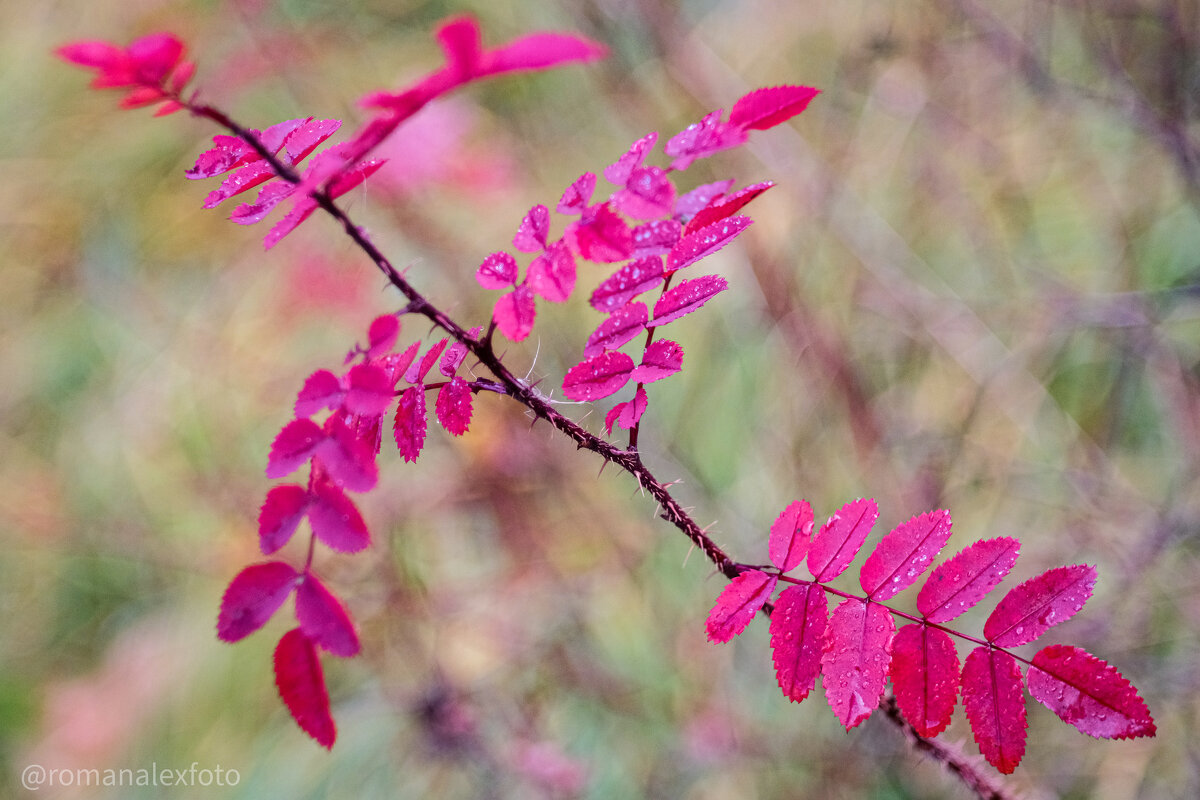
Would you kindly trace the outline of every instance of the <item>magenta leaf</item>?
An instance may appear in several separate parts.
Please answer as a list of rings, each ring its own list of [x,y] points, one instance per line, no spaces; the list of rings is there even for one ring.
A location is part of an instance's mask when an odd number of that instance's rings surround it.
[[[348,389],[345,398],[345,407],[352,413],[367,416],[378,416],[383,414],[391,403],[394,396],[393,384],[384,368],[371,364],[358,364],[351,368],[347,376]]]
[[[629,150],[616,162],[604,170],[604,177],[612,184],[616,186],[625,186],[634,170],[640,167],[644,160],[645,156],[657,141],[657,132],[652,132],[632,144]]]
[[[310,498],[308,492],[299,485],[288,484],[274,487],[268,492],[258,517],[260,548],[264,555],[270,555],[285,545],[294,534],[309,505]]]
[[[494,307],[493,318],[500,331],[512,341],[523,341],[532,330],[536,317],[536,309],[534,296],[528,287],[522,284],[500,298]]]
[[[1002,773],[1011,774],[1024,756],[1027,726],[1022,674],[1014,657],[1007,653],[991,647],[981,646],[974,649],[967,657],[961,675],[963,703],[975,740],[986,760]]]
[[[506,252],[500,251],[489,254],[482,262],[476,273],[477,282],[485,289],[494,290],[501,290],[514,285],[518,278],[518,266],[514,257]]]
[[[883,602],[909,586],[930,567],[951,535],[951,519],[948,511],[938,510],[921,514],[898,526],[884,537],[867,559],[860,572],[860,584],[867,595],[874,601]]]
[[[881,700],[886,687],[892,639],[895,633],[895,626],[890,610],[884,606],[856,598],[848,598],[835,608],[830,618],[827,643],[822,659],[825,693],[830,706],[839,720],[848,731],[869,717]]]
[[[632,233],[626,222],[605,203],[584,210],[580,219],[570,222],[564,233],[564,237],[574,253],[586,260],[597,263],[613,263],[627,259],[632,255],[633,247]]]
[[[573,254],[564,242],[560,241],[548,249],[545,254],[539,256],[530,264],[527,277],[528,287],[533,293],[551,302],[563,302],[568,299],[575,286],[576,278],[576,267]]]
[[[1018,557],[1020,544],[1015,538],[996,538],[976,542],[936,567],[918,593],[917,608],[929,622],[945,622],[953,619],[973,607],[1007,575]]]
[[[729,124],[744,129],[764,130],[779,124],[804,111],[811,100],[820,93],[817,89],[801,86],[789,85],[775,87],[761,88],[741,97],[731,109]]]
[[[393,387],[412,365],[421,346],[421,341],[414,342],[402,352],[389,354],[376,362],[387,374],[389,382]]]
[[[814,515],[810,506],[805,500],[797,500],[786,507],[771,526],[768,551],[771,562],[783,573],[789,572],[800,564],[808,550],[813,531]]]
[[[711,204],[713,200],[727,192],[734,184],[733,178],[721,181],[702,185],[678,197],[676,204],[675,214],[684,221],[689,221],[701,210]]]
[[[588,358],[598,355],[606,350],[612,350],[618,348],[645,330],[648,319],[648,310],[644,303],[632,302],[612,313],[589,337],[585,345],[584,354]]]
[[[388,313],[375,318],[370,325],[368,332],[368,347],[366,355],[368,359],[377,358],[390,351],[395,343],[400,331],[400,323],[396,316]]]
[[[860,499],[846,504],[824,524],[810,546],[807,561],[808,569],[818,582],[826,582],[832,580],[842,573],[854,559],[878,517],[878,507],[873,499]]]
[[[297,417],[307,417],[326,408],[335,408],[341,405],[344,395],[344,391],[340,381],[332,372],[322,369],[311,374],[300,391],[294,407],[294,412]]]
[[[596,177],[594,173],[586,172],[565,190],[556,208],[558,213],[566,215],[576,215],[581,214],[588,208],[596,183]]]
[[[1013,588],[1000,602],[985,622],[984,635],[987,640],[1000,647],[1014,647],[1033,641],[1051,627],[1070,619],[1079,611],[1091,596],[1096,579],[1096,569],[1086,564],[1054,568]]]
[[[481,70],[485,75],[518,70],[539,70],[569,62],[589,62],[605,56],[608,50],[601,44],[576,35],[543,32],[517,38],[508,43],[485,53],[481,62]]]
[[[1062,645],[1050,645],[1037,653],[1028,674],[1028,684],[1031,695],[1065,721],[1084,733],[1097,738],[1122,739],[1156,735],[1156,726],[1144,701],[1130,682],[1108,663],[1077,647]]]
[[[623,213],[636,220],[650,220],[670,215],[673,210],[676,196],[674,186],[671,182],[666,171],[656,166],[640,166],[632,171],[624,188],[616,192],[612,198],[613,205]]]
[[[685,281],[666,291],[655,304],[654,316],[648,326],[655,327],[670,323],[700,308],[710,299],[728,288],[728,282],[723,278],[713,274]]]
[[[681,346],[670,340],[660,339],[652,342],[644,351],[641,363],[632,373],[631,378],[638,383],[651,383],[674,374],[680,370],[684,354]]]
[[[245,568],[234,577],[222,597],[217,626],[218,637],[225,642],[235,642],[263,627],[296,587],[297,572],[287,564],[276,560],[252,565]]]
[[[321,666],[313,642],[297,627],[285,634],[278,643],[274,655],[274,665],[276,684],[281,698],[300,728],[326,749],[331,749],[336,739],[336,727],[331,715],[329,699]]]
[[[589,302],[593,308],[605,313],[610,313],[625,306],[632,298],[655,287],[663,281],[662,258],[657,256],[637,258],[624,265],[601,283],[591,295]]]
[[[349,427],[341,416],[335,415],[327,419],[325,427],[328,438],[320,445],[318,455],[329,476],[339,485],[352,491],[368,491],[374,488],[378,479],[378,470],[375,460],[375,447],[357,436],[355,431]]]
[[[464,434],[468,429],[473,409],[472,405],[473,399],[470,385],[465,379],[457,376],[440,388],[435,403],[435,412],[438,420],[447,431],[456,437]]]
[[[890,671],[897,704],[903,716],[921,736],[934,737],[947,727],[951,721],[959,687],[959,662],[953,641],[945,631],[922,624],[910,624],[901,628],[893,641]]]
[[[706,622],[708,641],[725,643],[743,631],[769,598],[777,583],[779,577],[757,570],[747,570],[737,575],[722,591]]]
[[[289,133],[284,140],[284,146],[290,163],[294,165],[302,161],[341,127],[341,121],[336,119],[320,120],[309,118]]]
[[[827,602],[824,590],[815,584],[793,585],[784,590],[776,600],[770,624],[771,645],[778,684],[786,697],[793,702],[802,702],[812,689],[821,670],[821,663],[825,645],[828,620]]]
[[[648,398],[645,389],[640,386],[636,389],[634,398],[622,404],[623,408],[617,419],[619,426],[624,429],[631,429],[638,424],[648,405]]]
[[[665,272],[669,274],[699,261],[724,247],[751,224],[752,220],[745,216],[734,216],[727,219],[723,219],[684,235],[668,254]]]
[[[370,535],[366,524],[354,503],[336,484],[327,480],[315,480],[307,512],[312,532],[323,544],[336,551],[346,553],[358,552],[370,545]]]
[[[775,185],[771,180],[745,187],[731,195],[715,198],[710,204],[699,211],[689,221],[685,229],[685,233],[690,234],[705,227],[716,223],[731,216],[762,193]]]
[[[682,233],[682,226],[679,221],[673,219],[654,220],[634,227],[631,232],[633,248],[632,255],[637,257],[660,256],[667,254],[680,240]]]
[[[620,390],[628,381],[634,366],[632,359],[627,355],[619,351],[607,351],[590,358],[570,368],[564,377],[563,388],[564,395],[569,399],[579,401],[592,401],[606,397]]]
[[[311,458],[317,449],[324,441],[326,437],[324,431],[312,419],[300,418],[292,421],[285,426],[276,437],[271,445],[266,472],[267,477],[273,479],[285,477]]]
[[[423,447],[427,428],[426,404],[424,388],[420,386],[413,386],[405,390],[400,397],[394,420],[393,432],[398,449],[405,461],[413,462],[417,459]]]
[[[469,350],[465,343],[456,341],[448,347],[442,356],[439,366],[439,372],[446,377],[453,377],[461,365]],[[477,326],[468,332],[469,337],[476,338],[482,332],[482,328]]]
[[[295,186],[289,183],[280,181],[275,181],[264,185],[253,203],[248,203],[238,206],[229,218],[236,223],[244,225],[255,224],[265,218],[278,204],[292,195],[295,191]]]
[[[433,344],[420,361],[413,365],[405,375],[405,380],[412,385],[422,384],[432,368],[438,361],[450,340],[446,336]]]
[[[305,572],[301,583],[297,590],[296,605],[296,614],[302,632],[313,642],[328,652],[340,657],[354,657],[360,650],[360,642],[352,620],[340,600],[331,592],[310,572]]]
[[[513,245],[518,251],[526,253],[538,252],[546,248],[549,225],[549,213],[546,206],[539,204],[533,207],[522,220],[513,239]]]
[[[673,158],[672,167],[677,170],[686,170],[694,160],[712,155],[723,150],[738,146],[747,140],[745,129],[721,121],[721,111],[714,111],[703,118],[701,122],[693,124],[670,139],[664,147],[664,152]]]

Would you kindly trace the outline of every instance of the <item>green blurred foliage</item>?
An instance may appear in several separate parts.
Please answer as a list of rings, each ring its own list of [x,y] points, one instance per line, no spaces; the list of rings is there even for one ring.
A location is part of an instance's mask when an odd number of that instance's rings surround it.
[[[361,502],[377,544],[353,559],[319,554],[317,568],[346,599],[363,629],[364,656],[325,662],[341,738],[329,755],[297,731],[273,692],[269,656],[287,615],[234,648],[216,642],[213,624],[223,585],[257,554],[253,519],[266,489],[264,454],[307,373],[337,364],[373,316],[400,304],[330,223],[316,218],[270,254],[261,250],[262,229],[240,228],[199,207],[208,189],[181,176],[215,131],[194,120],[115,110],[117,99],[48,55],[61,42],[172,30],[189,42],[205,97],[252,127],[306,114],[362,120],[354,100],[439,64],[430,29],[448,13],[475,12],[492,43],[538,28],[574,30],[610,44],[607,62],[474,86],[452,101],[466,128],[454,160],[417,189],[354,193],[350,210],[426,294],[469,325],[483,323],[493,301],[471,278],[484,254],[505,246],[529,205],[552,202],[584,170],[598,171],[651,129],[665,137],[757,86],[801,82],[825,91],[799,119],[688,171],[686,185],[727,177],[780,184],[750,207],[757,224],[711,263],[733,288],[673,332],[687,351],[682,375],[654,387],[640,446],[648,463],[736,558],[763,561],[767,526],[790,500],[807,497],[821,516],[860,494],[880,500],[882,530],[932,506],[952,509],[956,550],[977,538],[1012,534],[1024,542],[1014,581],[1063,563],[1096,563],[1101,579],[1085,614],[1048,635],[1106,657],[1143,691],[1160,726],[1154,741],[1091,741],[1031,702],[1030,752],[1008,785],[1033,797],[1190,797],[1200,794],[1197,546],[1200,458],[1200,18],[1190,2],[807,3],[580,0],[523,3],[272,0],[0,3],[0,210],[3,299],[0,472],[0,780],[13,796],[23,767],[225,767],[240,771],[238,787],[181,793],[198,797],[395,797],[952,798],[965,791],[876,718],[846,735],[818,694],[794,707],[775,688],[764,624],[722,648],[704,642],[703,620],[722,583],[627,480],[497,398],[480,398],[471,433],[457,441],[435,432],[417,465],[385,459],[381,488]],[[581,298],[542,314],[531,341],[509,347],[508,362],[554,388],[597,320]],[[39,797],[161,797],[160,790],[123,789]],[[599,431],[607,405],[564,409]],[[961,717],[942,738],[976,752]],[[394,153],[396,176],[416,168]]]

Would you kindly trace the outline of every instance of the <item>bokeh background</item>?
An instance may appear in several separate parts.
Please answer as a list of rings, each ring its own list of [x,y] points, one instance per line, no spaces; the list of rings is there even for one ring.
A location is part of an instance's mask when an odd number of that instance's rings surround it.
[[[356,557],[317,553],[317,569],[347,601],[363,630],[363,656],[325,662],[341,738],[329,754],[299,732],[275,695],[269,658],[289,613],[235,647],[215,640],[215,613],[225,583],[256,556],[255,514],[267,489],[265,452],[308,372],[337,365],[374,316],[401,304],[331,223],[317,217],[268,254],[259,228],[241,228],[199,206],[210,187],[182,177],[215,130],[198,120],[116,110],[117,95],[86,90],[87,76],[53,59],[51,48],[75,38],[129,39],[167,29],[189,41],[205,97],[256,128],[305,114],[361,122],[355,99],[440,65],[430,32],[449,13],[475,12],[492,44],[538,28],[576,30],[612,47],[606,62],[473,86],[416,118],[369,189],[347,197],[352,213],[426,294],[468,324],[483,324],[493,301],[471,278],[484,254],[505,246],[527,208],[555,199],[583,170],[599,171],[648,130],[667,136],[757,86],[801,82],[824,90],[802,117],[688,171],[686,185],[728,177],[779,184],[750,207],[757,224],[711,263],[733,288],[673,331],[687,352],[683,374],[653,387],[641,444],[646,461],[736,558],[763,561],[767,526],[790,500],[808,498],[821,517],[862,494],[879,499],[882,531],[927,508],[949,507],[957,530],[947,554],[985,536],[1018,536],[1023,554],[1006,587],[1061,563],[1095,563],[1101,578],[1086,612],[1042,639],[1077,644],[1111,661],[1142,690],[1159,724],[1155,740],[1092,741],[1030,700],[1029,753],[1005,787],[1030,798],[1183,798],[1200,796],[1200,582],[1197,559],[1200,497],[1200,12],[1190,0],[936,0],[809,3],[624,0],[413,2],[409,0],[0,1],[0,415],[0,795],[48,797],[378,798],[960,798],[968,791],[877,718],[845,734],[820,695],[790,706],[775,687],[764,623],[724,647],[705,642],[703,621],[723,583],[626,478],[498,398],[480,398],[470,434],[457,441],[435,430],[417,465],[384,454],[381,487],[361,502],[375,545]],[[583,300],[601,275],[582,272],[580,298],[542,312],[539,328],[506,359],[554,389],[598,319]],[[23,768],[182,768],[237,769],[238,786],[21,791]],[[943,740],[976,754],[960,708]],[[600,431],[605,406],[563,409]],[[991,601],[962,623],[977,632]]]

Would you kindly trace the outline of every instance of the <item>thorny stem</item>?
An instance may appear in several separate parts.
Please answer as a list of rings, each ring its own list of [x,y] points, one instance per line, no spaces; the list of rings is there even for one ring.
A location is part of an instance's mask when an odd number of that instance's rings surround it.
[[[309,194],[319,207],[340,223],[346,233],[409,303],[404,312],[423,315],[466,347],[494,376],[497,383],[486,388],[510,396],[574,441],[579,449],[590,450],[629,473],[658,504],[660,517],[675,526],[697,546],[722,574],[731,580],[750,567],[735,561],[705,533],[673,496],[665,484],[658,481],[642,461],[635,445],[623,450],[596,436],[561,414],[532,386],[516,377],[502,362],[492,347],[493,321],[478,340],[418,292],[366,235],[332,199],[324,189],[315,189]],[[921,736],[901,716],[893,696],[889,694],[881,704],[885,717],[899,728],[915,749],[929,754],[957,777],[982,800],[1007,800],[1011,796],[996,787],[976,769],[972,759],[965,754],[941,742]],[[241,126],[219,109],[174,95],[174,99],[195,115],[209,119],[245,141],[269,164],[279,177],[294,184],[302,183],[300,175],[270,152],[253,132]]]

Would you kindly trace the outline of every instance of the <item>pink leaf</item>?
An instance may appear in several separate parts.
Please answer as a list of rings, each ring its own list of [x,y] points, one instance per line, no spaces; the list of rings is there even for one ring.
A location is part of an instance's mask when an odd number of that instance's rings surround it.
[[[1063,645],[1050,645],[1036,654],[1028,676],[1028,686],[1032,696],[1068,723],[1084,733],[1097,738],[1122,739],[1156,735],[1156,726],[1144,701],[1130,682],[1108,663],[1080,648]]]
[[[883,602],[909,586],[930,567],[951,534],[951,519],[948,511],[940,510],[921,514],[898,526],[886,535],[867,559],[860,572],[860,584],[867,595],[874,601]]]
[[[638,424],[648,405],[648,398],[644,388],[640,386],[636,388],[634,399],[621,404],[623,408],[616,421],[622,429],[630,430]]]
[[[777,583],[778,577],[758,570],[747,570],[737,575],[722,591],[706,622],[708,641],[725,643],[743,631],[769,598]]]
[[[671,182],[666,171],[656,166],[642,166],[633,170],[624,188],[616,192],[612,198],[613,205],[622,212],[636,220],[648,220],[670,215],[673,210],[676,196],[674,186]]]
[[[378,479],[378,469],[376,464],[374,443],[369,444],[357,436],[355,431],[349,427],[341,416],[335,415],[326,420],[325,428],[327,437],[319,449],[319,456],[330,477],[339,485],[351,491],[368,491],[374,488]]]
[[[586,172],[565,190],[556,208],[558,213],[566,215],[582,214],[589,205],[591,197],[594,191],[596,180],[595,173]]]
[[[406,373],[405,379],[408,383],[416,385],[423,383],[426,377],[441,356],[449,341],[447,336],[432,345],[420,362],[416,362]]]
[[[533,294],[527,286],[522,284],[498,300],[494,309],[493,318],[500,331],[512,341],[523,341],[532,330],[536,317],[536,308]]]
[[[782,573],[789,572],[800,564],[808,550],[813,532],[814,514],[809,504],[802,499],[790,504],[777,518],[770,528],[768,553],[771,561]]]
[[[331,371],[321,369],[311,374],[306,380],[298,395],[294,408],[294,412],[297,417],[307,417],[326,408],[336,408],[341,405],[344,395],[344,391],[340,381]]]
[[[385,369],[373,364],[358,364],[351,368],[347,376],[348,390],[345,397],[345,406],[351,413],[366,416],[381,416],[391,403],[394,395],[393,385]]]
[[[294,185],[283,181],[274,181],[262,187],[254,203],[248,203],[237,207],[230,217],[233,222],[244,225],[254,224],[265,218],[278,204],[292,195],[295,190]],[[210,201],[215,196],[210,195]]]
[[[568,299],[575,286],[576,278],[576,267],[573,254],[565,243],[560,240],[543,254],[534,259],[528,270],[527,280],[529,289],[534,293],[551,302],[563,302]]]
[[[951,721],[959,687],[959,663],[955,647],[949,635],[942,630],[921,624],[911,624],[900,628],[893,642],[890,671],[897,704],[903,716],[921,736],[934,737],[947,727]]]
[[[825,694],[832,710],[847,730],[857,726],[868,717],[879,703],[885,690],[895,625],[890,612],[886,607],[856,598],[848,598],[835,608],[830,618],[827,643],[822,660]]]
[[[424,387],[414,386],[405,390],[400,398],[395,416],[393,430],[398,449],[405,461],[413,462],[417,459],[423,447],[427,428],[426,405]]]
[[[242,193],[262,184],[276,177],[273,167],[264,160],[257,160],[249,163],[226,177],[222,182],[219,187],[208,194],[203,204],[203,208],[210,209],[215,207],[229,198]],[[294,186],[287,184],[279,190],[290,194],[294,192]]]
[[[340,120],[333,119],[325,120],[316,120],[310,118],[288,134],[284,142],[290,163],[294,165],[302,161],[318,146],[324,142],[340,128],[341,124]]]
[[[370,535],[366,524],[354,503],[336,484],[327,480],[316,480],[313,485],[312,500],[307,512],[313,533],[323,544],[336,551],[344,553],[358,552],[370,545]]]
[[[638,383],[651,383],[674,374],[680,370],[684,354],[681,346],[672,340],[659,339],[652,342],[644,351],[641,363],[632,373],[631,378]]]
[[[770,623],[771,645],[778,684],[786,697],[793,702],[802,702],[812,689],[821,670],[821,663],[825,646],[828,619],[827,602],[824,590],[815,584],[798,584],[785,589],[776,601]]]
[[[436,416],[444,428],[455,437],[465,433],[468,429],[472,414],[472,394],[470,385],[461,377],[454,377],[451,381],[442,386],[438,393],[435,403]]]
[[[693,161],[739,145],[745,142],[747,137],[744,129],[721,121],[721,111],[714,111],[703,118],[701,122],[694,124],[672,137],[664,147],[664,153],[673,157],[672,168],[678,170],[686,170]]]
[[[930,622],[945,622],[955,618],[974,606],[1008,574],[1018,557],[1020,544],[1015,538],[996,538],[976,542],[936,567],[918,593],[917,608]]]
[[[589,358],[598,355],[606,350],[615,350],[645,330],[648,319],[648,310],[644,303],[632,302],[614,312],[589,336],[584,349],[584,355]]]
[[[606,397],[620,390],[627,382],[634,367],[632,359],[627,355],[619,351],[607,351],[577,364],[568,370],[563,381],[563,393],[569,399],[579,401],[592,401]]]
[[[223,642],[235,642],[263,627],[288,597],[296,586],[297,572],[288,564],[277,561],[249,565],[235,576],[224,593],[221,603],[217,626],[218,636]]]
[[[818,582],[826,582],[832,580],[842,573],[854,559],[878,517],[878,507],[873,499],[860,499],[846,504],[842,509],[832,515],[813,540],[807,558],[808,569]]]
[[[336,727],[331,715],[329,699],[321,666],[313,642],[297,627],[285,634],[277,645],[274,655],[274,665],[277,687],[281,698],[300,728],[326,749],[331,749],[336,739]]]
[[[731,216],[762,193],[775,185],[772,181],[766,181],[761,183],[750,185],[730,195],[716,198],[708,205],[695,214],[689,221],[684,232],[690,234],[703,228],[716,223]]]
[[[300,197],[288,213],[273,226],[264,238],[264,249],[268,250],[272,248],[304,222],[318,207],[315,201],[307,197]]]
[[[665,272],[669,275],[676,270],[689,266],[723,248],[751,224],[752,220],[744,216],[732,216],[684,235],[668,254]]]
[[[610,313],[625,306],[634,297],[654,287],[663,282],[662,258],[656,256],[634,259],[621,267],[598,286],[589,299],[590,304],[600,312]]]
[[[302,632],[313,642],[328,652],[341,657],[353,657],[360,652],[360,642],[352,620],[340,600],[331,592],[310,572],[305,572],[302,582],[297,590],[296,613]]]
[[[436,32],[435,35],[446,56],[448,70],[456,76],[459,81],[465,81],[478,72],[483,50],[480,31],[476,19],[466,14],[447,19]]]
[[[444,353],[439,364],[439,372],[446,377],[453,377],[461,365],[470,349],[464,342],[454,342]],[[483,329],[477,326],[469,331],[468,335],[473,338],[477,338]]]
[[[310,498],[308,493],[302,486],[289,484],[273,487],[268,493],[258,515],[258,524],[260,540],[260,548],[264,555],[269,555],[284,546],[294,534],[308,507]]]
[[[586,260],[598,263],[613,263],[629,258],[633,250],[632,233],[626,222],[605,203],[585,210],[580,219],[570,223],[564,233],[564,237],[574,253]]]
[[[306,418],[298,418],[287,424],[276,437],[271,445],[266,472],[267,477],[273,479],[285,477],[311,458],[318,447],[325,439],[325,433],[315,422]]]
[[[533,207],[522,220],[513,239],[513,245],[518,251],[528,253],[538,252],[546,248],[549,226],[549,213],[546,206],[539,204]]]
[[[728,282],[723,278],[713,274],[685,281],[665,292],[654,305],[654,317],[647,326],[655,327],[667,324],[695,311],[701,307],[713,297],[728,288]]]
[[[961,677],[963,703],[974,737],[985,759],[1003,774],[1011,774],[1022,759],[1025,750],[1026,730],[1027,725],[1022,676],[1016,660],[1009,654],[993,648],[981,646],[974,649],[966,658]]]
[[[758,89],[740,98],[731,109],[729,124],[745,129],[765,130],[781,123],[802,112],[820,91],[809,87],[791,85]]]
[[[1000,647],[1014,647],[1033,641],[1051,627],[1070,619],[1080,610],[1090,597],[1096,580],[1096,569],[1086,564],[1054,568],[1013,588],[1000,602],[986,621],[984,627],[984,638]]]
[[[410,367],[415,359],[422,343],[418,341],[413,343],[401,353],[390,354],[376,362],[386,372],[390,385],[394,386]]]
[[[391,314],[386,314],[375,318],[370,325],[368,333],[368,349],[366,355],[368,359],[378,358],[389,351],[394,346],[400,331],[400,323],[396,316]]]
[[[607,53],[607,48],[596,42],[575,35],[541,32],[518,38],[485,54],[482,64],[482,70],[486,75],[516,70],[539,70],[570,62],[588,62],[604,57]]]
[[[616,186],[625,186],[634,170],[641,166],[644,160],[645,156],[657,141],[657,132],[652,132],[633,143],[628,151],[616,162],[604,170],[604,177],[612,184]]]
[[[727,192],[734,184],[733,178],[721,181],[702,185],[682,195],[677,199],[675,211],[676,216],[685,221],[692,219],[699,211],[711,204],[713,200]]]
[[[193,180],[210,178],[250,162],[262,158],[240,137],[225,135],[212,136],[215,147],[201,153],[193,166],[184,172],[187,178]],[[299,119],[292,122],[299,124]]]
[[[654,220],[634,227],[631,232],[633,248],[632,255],[636,257],[659,256],[667,254],[679,242],[682,232],[682,226],[678,220],[672,219]]]
[[[517,262],[511,254],[502,251],[489,254],[482,262],[476,273],[477,282],[485,289],[494,290],[504,289],[515,284],[519,275]]]

